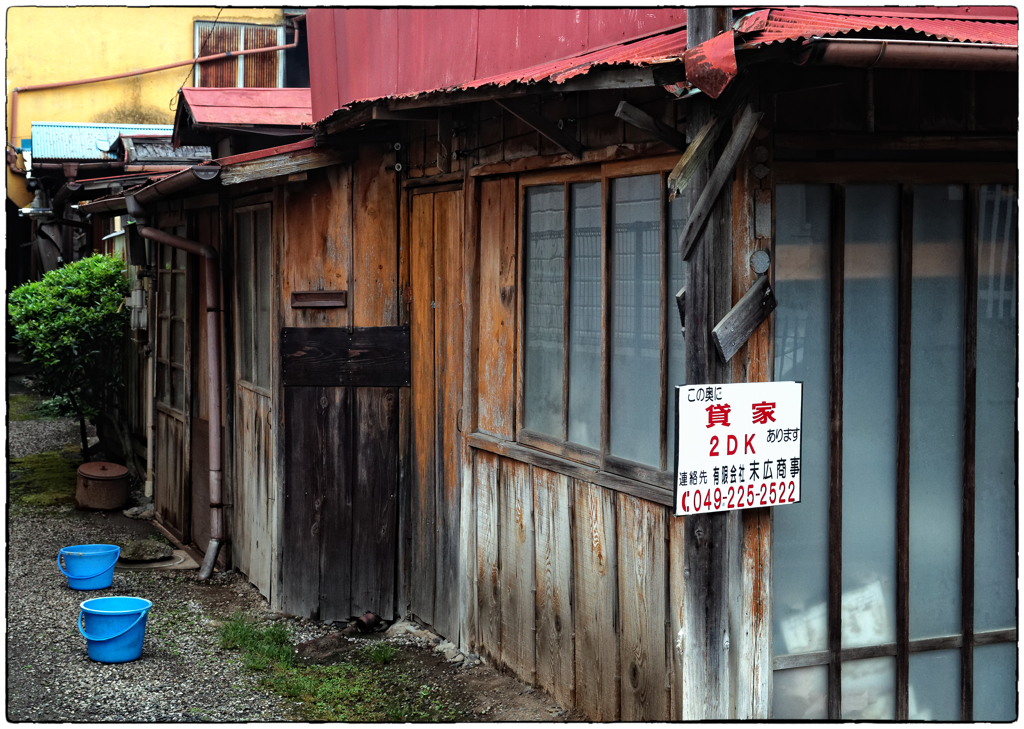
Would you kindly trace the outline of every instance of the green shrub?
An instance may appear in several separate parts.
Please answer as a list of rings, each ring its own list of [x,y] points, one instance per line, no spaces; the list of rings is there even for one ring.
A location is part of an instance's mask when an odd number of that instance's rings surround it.
[[[15,346],[34,370],[33,387],[46,398],[66,398],[71,410],[79,417],[83,453],[85,453],[85,418],[96,414],[102,408],[105,393],[120,382],[120,360],[124,330],[130,316],[123,300],[129,291],[122,260],[109,256],[95,255],[46,273],[41,281],[28,283],[14,289],[8,298],[8,312],[13,329]]]

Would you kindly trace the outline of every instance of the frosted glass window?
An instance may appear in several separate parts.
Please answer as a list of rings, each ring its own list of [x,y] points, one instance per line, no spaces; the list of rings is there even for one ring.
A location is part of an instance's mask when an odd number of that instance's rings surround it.
[[[895,641],[897,336],[897,260],[899,225],[899,191],[896,185],[849,185],[846,194],[844,285],[843,415],[843,521],[842,570],[843,614],[841,644],[843,648]]]
[[[960,651],[955,649],[915,653],[909,656],[908,716],[909,720],[936,721],[958,721],[960,717]]]
[[[526,192],[525,333],[524,424],[527,429],[558,438],[562,436],[563,365],[564,345],[564,185],[529,187]]]
[[[827,720],[827,666],[813,666],[773,672],[773,693],[772,718],[778,720]]]
[[[612,180],[611,258],[611,353],[610,452],[615,456],[656,467],[660,467],[660,376],[661,354],[660,330],[663,307],[661,299],[661,175],[649,175]]]
[[[841,708],[843,720],[864,720],[868,721],[891,720],[895,719],[895,705],[896,663],[893,657],[880,657],[845,662],[841,663]]]
[[[601,392],[600,368],[601,340],[601,182],[571,184],[570,340],[569,366],[568,441],[595,449],[600,449],[600,414]]]
[[[802,502],[774,510],[773,585],[774,654],[814,652],[827,649],[829,446],[829,296],[830,197],[828,185],[780,185],[776,187],[776,297],[779,303],[775,313],[775,380],[803,382]]]
[[[1004,643],[977,647],[974,651],[974,670],[973,685],[974,689],[973,714],[973,721],[1014,721],[1017,717],[1016,705],[1017,701],[1017,647],[1015,643]]]
[[[271,385],[271,332],[270,303],[272,282],[271,212],[269,208],[263,208],[254,212],[255,231],[254,252],[255,274],[255,308],[253,314],[255,362],[254,384],[269,389]]]
[[[251,252],[251,242],[253,234],[252,213],[247,211],[236,214],[237,257],[236,264],[236,277],[238,296],[239,368],[239,375],[242,380],[252,382],[254,377],[253,346],[253,330],[252,313],[254,306],[254,265]]]
[[[921,185],[914,188],[912,311],[911,344],[909,574],[910,639],[956,634],[960,631],[963,418],[963,291],[964,185]]]
[[[689,207],[686,194],[677,197],[669,203],[668,287],[667,316],[668,327],[668,381],[669,393],[666,416],[667,420],[668,466],[669,470],[674,470],[675,444],[675,408],[674,387],[685,384],[685,342],[677,304],[674,296],[685,284],[686,264],[682,259],[680,238],[686,221]]]
[[[979,216],[976,423],[975,477],[976,510],[975,555],[975,630],[1008,628],[1016,626],[1016,551],[1015,516],[1017,512],[1015,485],[1016,467],[1015,421],[1017,321],[1016,300],[1017,200],[1014,186],[988,185],[980,189]]]

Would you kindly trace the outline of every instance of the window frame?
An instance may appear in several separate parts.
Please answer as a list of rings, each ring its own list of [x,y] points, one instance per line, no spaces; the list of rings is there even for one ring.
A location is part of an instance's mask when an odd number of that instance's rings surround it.
[[[238,51],[245,50],[246,33],[249,28],[264,29],[276,28],[278,37],[276,45],[286,45],[286,26],[271,23],[267,24],[226,21],[193,20],[193,43],[195,57],[215,54],[222,51],[202,50],[206,39],[202,32],[208,30],[211,34],[214,28],[218,27],[237,26],[240,32],[239,37],[242,47],[229,50],[234,54]],[[236,76],[235,85],[227,88],[254,88],[245,86],[245,63],[246,55],[234,55],[230,57],[236,61]],[[285,88],[285,51],[276,51],[277,57],[276,88]],[[195,64],[192,82],[193,87],[202,87],[202,64]]]
[[[517,301],[515,442],[522,446],[575,462],[612,478],[601,481],[610,488],[646,495],[659,503],[671,503],[674,478],[673,449],[667,442],[667,408],[673,395],[668,384],[669,358],[669,327],[679,323],[671,319],[667,302],[669,282],[670,220],[667,177],[678,161],[678,155],[665,155],[646,159],[541,171],[521,174],[517,184],[518,245],[517,287],[521,294]],[[609,233],[612,217],[612,180],[655,174],[661,177],[660,224],[660,305],[659,411],[662,415],[659,427],[659,468],[634,462],[610,453],[610,427],[611,365],[610,326],[612,292],[610,247],[612,243]],[[563,281],[562,439],[528,430],[525,426],[525,344],[527,229],[526,194],[527,188],[559,184],[564,186]],[[571,246],[571,184],[598,181],[601,185],[601,248],[600,321],[601,335],[600,358],[600,449],[595,449],[570,442],[568,438],[569,358],[569,333]],[[625,488],[622,479],[636,482]]]
[[[244,377],[241,353],[244,345],[249,347],[252,372],[256,373],[256,350],[251,340],[248,344],[242,342],[243,333],[242,318],[248,313],[250,317],[250,329],[255,336],[257,329],[257,311],[255,281],[253,281],[253,299],[251,312],[245,312],[242,307],[241,286],[245,284],[238,275],[239,267],[239,258],[243,255],[249,256],[251,271],[255,279],[257,258],[256,253],[257,238],[256,213],[266,210],[269,217],[269,268],[267,277],[269,309],[266,345],[272,348],[273,338],[274,279],[273,266],[274,243],[273,228],[273,206],[271,202],[253,202],[249,204],[235,206],[232,211],[234,250],[234,308],[237,320],[235,327],[235,359],[236,381],[238,386],[264,396],[271,397],[274,365],[273,351],[270,352],[266,387]],[[244,214],[250,214],[252,222],[252,239],[244,242],[240,240],[238,218]]]
[[[799,184],[824,184],[830,186],[829,303],[830,336],[829,347],[829,469],[827,649],[811,653],[772,655],[772,682],[776,671],[826,665],[827,669],[827,721],[841,720],[842,664],[849,661],[880,657],[895,657],[895,721],[908,721],[909,660],[910,654],[949,649],[960,650],[961,721],[973,721],[974,647],[1017,642],[1017,628],[974,631],[975,437],[977,341],[978,241],[979,190],[984,185],[1015,185],[1019,189],[1015,166],[1001,163],[865,162],[850,163],[776,162],[774,185]],[[843,649],[841,639],[842,565],[843,331],[844,307],[845,193],[847,184],[898,184],[900,219],[897,252],[897,390],[896,571],[895,642]],[[965,190],[964,287],[964,384],[963,481],[961,515],[961,626],[958,634],[910,640],[910,562],[910,369],[914,187],[928,184],[961,185]],[[773,319],[772,356],[776,347]],[[771,258],[775,259],[775,239],[773,235]]]
[[[154,310],[155,327],[154,336],[154,355],[157,363],[154,374],[156,381],[154,391],[156,405],[159,410],[180,420],[184,420],[191,400],[190,364],[191,356],[191,338],[189,325],[192,287],[189,274],[191,268],[189,258],[183,251],[179,254],[184,257],[184,268],[175,267],[180,249],[164,244],[157,244],[157,270],[156,303]],[[175,361],[173,356],[174,340],[174,325],[177,321],[183,328],[183,348],[181,362]],[[174,403],[176,394],[174,370],[182,371],[182,407],[176,407]],[[186,225],[173,226],[169,232],[182,237],[186,236]],[[161,256],[165,250],[169,253],[171,267],[167,269],[161,268]],[[165,368],[167,375],[166,391],[161,391],[160,366]],[[161,345],[161,330],[162,326],[167,326],[167,341],[166,352]],[[183,293],[179,302],[175,283],[179,280],[184,280]],[[165,286],[169,310],[164,307],[162,295],[165,291]],[[175,313],[180,307],[181,314]]]

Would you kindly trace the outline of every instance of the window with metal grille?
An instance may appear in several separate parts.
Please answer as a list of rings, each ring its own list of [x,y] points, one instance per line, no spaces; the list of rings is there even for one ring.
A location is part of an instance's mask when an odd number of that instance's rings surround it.
[[[523,200],[524,281],[522,411],[518,441],[601,469],[664,488],[671,488],[670,465],[675,422],[670,412],[671,386],[684,383],[683,336],[673,296],[683,284],[683,266],[677,245],[685,214],[683,200],[667,201],[665,174],[652,164],[652,174],[616,177],[612,166],[588,179],[577,172],[571,180],[542,175],[542,185],[524,181]]]
[[[197,87],[284,88],[284,51],[279,51],[230,57],[196,65],[193,84]],[[250,49],[271,47],[285,44],[285,27],[276,26],[205,21],[195,21],[194,26],[194,49],[197,57]]]
[[[903,183],[897,164],[887,170],[888,183],[786,184],[776,186],[776,248],[775,379],[804,382],[803,502],[774,513],[773,579],[774,719],[928,720],[1014,720],[1016,713],[1016,494],[1015,463],[1017,196],[1012,184],[965,184],[932,172]],[[976,182],[985,182],[986,169],[978,168]]]

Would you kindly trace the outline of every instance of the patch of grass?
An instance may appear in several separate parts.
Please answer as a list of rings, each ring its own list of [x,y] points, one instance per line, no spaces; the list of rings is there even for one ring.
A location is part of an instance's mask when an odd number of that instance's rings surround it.
[[[365,653],[368,658],[375,663],[383,665],[391,662],[397,653],[397,649],[393,645],[382,642],[377,642],[365,649]]]
[[[70,459],[64,456],[61,451],[51,451],[11,460],[9,466],[11,476],[10,485],[10,497],[12,502],[26,506],[49,507],[74,502],[79,461]]]
[[[303,718],[308,721],[363,722],[458,721],[463,714],[446,706],[444,701],[403,671],[395,659],[399,652],[394,646],[382,643],[350,653],[350,660],[330,665],[298,665],[286,629],[277,625],[262,627],[237,611],[219,627],[222,648],[241,650],[245,667],[259,673],[261,684],[284,697],[301,702]]]
[[[284,627],[275,624],[262,629],[243,614],[236,611],[220,628],[221,647],[227,649],[236,649],[242,651],[245,668],[256,671],[263,671],[269,668],[283,669],[292,665],[294,661],[293,655],[294,651],[288,634]]]

